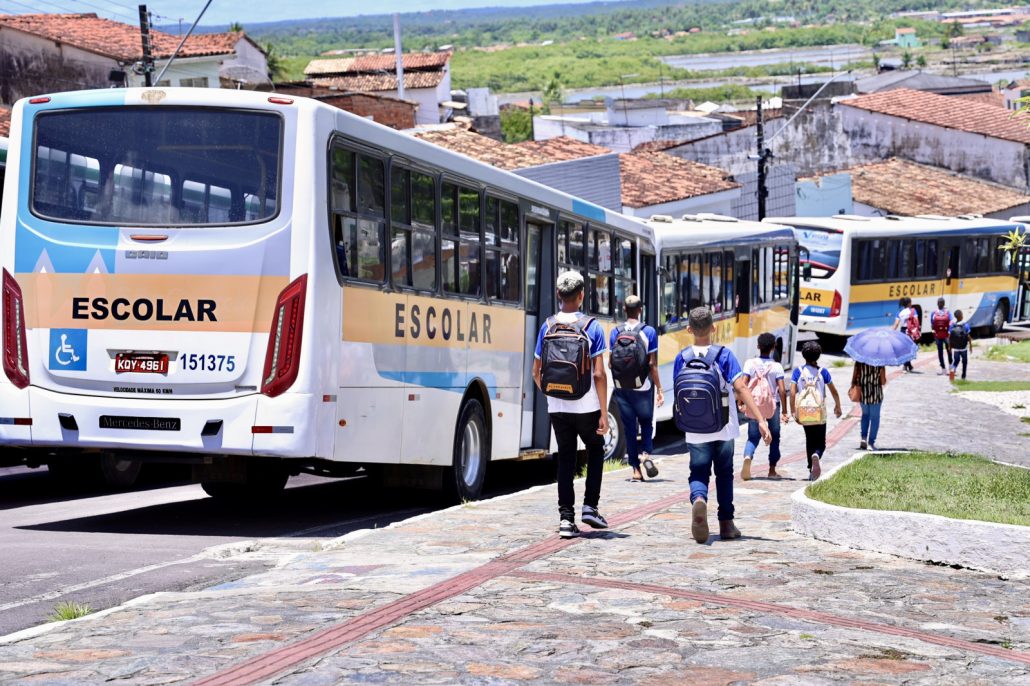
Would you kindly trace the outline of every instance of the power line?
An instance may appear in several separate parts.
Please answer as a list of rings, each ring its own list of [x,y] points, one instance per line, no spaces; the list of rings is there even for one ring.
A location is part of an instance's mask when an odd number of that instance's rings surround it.
[[[72,2],[76,2],[87,6],[105,13],[106,14],[111,14],[129,17],[130,19],[135,19],[137,15],[128,14],[124,12],[117,10],[106,9],[97,5],[91,3],[84,0],[67,0]]]

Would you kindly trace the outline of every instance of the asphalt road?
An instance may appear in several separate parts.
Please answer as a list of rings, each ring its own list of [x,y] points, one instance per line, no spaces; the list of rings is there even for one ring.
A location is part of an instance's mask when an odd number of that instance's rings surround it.
[[[43,623],[59,602],[87,603],[95,612],[145,594],[207,587],[247,576],[275,563],[281,556],[311,550],[316,542],[332,539],[354,530],[381,526],[445,505],[431,492],[369,489],[363,477],[333,480],[304,475],[291,478],[283,497],[265,506],[244,508],[217,503],[179,473],[166,470],[144,477],[144,487],[130,492],[113,493],[61,485],[44,469],[0,468],[0,636]],[[553,472],[547,463],[492,464],[487,483],[487,496],[516,491],[551,480]]]

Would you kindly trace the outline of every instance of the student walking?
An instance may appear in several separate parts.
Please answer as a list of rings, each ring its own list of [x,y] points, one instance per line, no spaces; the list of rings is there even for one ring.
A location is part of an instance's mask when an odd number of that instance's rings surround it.
[[[893,324],[893,328],[907,333],[917,344],[921,336],[921,324],[918,314],[918,310],[912,307],[912,302],[910,297],[905,296],[899,299],[899,307],[903,308],[899,312]],[[910,360],[904,363],[904,370],[907,372],[913,372],[914,368]]]
[[[860,450],[877,450],[875,445],[880,421],[880,411],[883,400],[883,387],[887,384],[886,367],[869,365],[861,362],[855,362],[851,386],[859,388],[860,398],[860,404],[862,413],[860,426],[861,430]]]
[[[605,333],[596,321],[580,312],[584,297],[584,280],[579,272],[568,271],[557,278],[557,294],[561,310],[546,320],[538,333],[533,370],[535,385],[547,395],[548,410],[558,449],[558,468],[559,536],[570,539],[580,534],[575,522],[575,503],[574,478],[577,465],[578,439],[584,443],[588,458],[585,493],[580,521],[594,528],[607,529],[607,520],[598,512],[604,458],[602,437],[608,432],[607,412],[601,410],[607,404],[607,379],[603,363],[605,348]]]
[[[950,370],[950,379],[954,380],[955,374],[960,362],[962,366],[961,378],[966,379],[971,332],[969,325],[963,321],[964,317],[962,310],[957,310],[954,314],[955,320],[949,331],[949,343],[952,350],[953,359]]]
[[[739,361],[729,349],[711,343],[713,319],[710,308],[702,306],[689,310],[688,331],[694,336],[694,344],[680,352],[674,364],[675,393],[673,414],[676,425],[684,434],[690,457],[690,484],[692,508],[692,535],[699,544],[707,542],[709,535],[707,508],[709,481],[714,467],[716,482],[720,536],[723,540],[739,538],[741,534],[734,523],[733,486],[733,465],[734,441],[739,435],[737,403],[730,400],[731,389],[750,412],[758,418],[759,432],[767,445],[772,441],[767,423],[756,406],[744,380]]]
[[[619,408],[626,437],[627,460],[633,471],[632,481],[639,482],[644,480],[641,468],[642,463],[649,479],[658,476],[658,471],[650,457],[653,447],[653,418],[657,392],[657,406],[661,407],[665,402],[657,365],[658,335],[654,328],[641,322],[643,303],[637,295],[631,295],[625,298],[624,307],[627,320],[612,330],[609,343],[609,364],[615,386],[614,395]],[[637,435],[638,425],[641,434],[642,450],[641,454]]]
[[[937,309],[931,315],[931,325],[937,349],[940,368],[937,375],[942,375],[946,373],[945,358],[945,350],[947,353],[947,361],[949,368],[952,362],[952,353],[949,341],[950,326],[954,323],[954,318],[950,312],[945,306],[946,300],[942,297],[937,300]]]
[[[781,364],[772,360],[771,356],[776,340],[772,334],[766,332],[759,335],[757,341],[760,355],[745,362],[743,369],[744,379],[757,407],[766,421],[772,438],[769,448],[769,466],[768,477],[777,479],[781,477],[776,471],[776,465],[781,457],[780,446],[780,437],[781,425],[788,422],[786,395],[784,383],[785,372]],[[752,462],[760,440],[760,430],[758,418],[748,414],[748,438],[744,451],[744,457],[741,478],[746,481],[751,479]]]
[[[826,419],[825,400],[826,390],[830,391],[834,400],[834,414],[838,419],[842,413],[839,394],[827,369],[819,367],[818,363],[822,350],[820,345],[814,341],[809,341],[802,347],[802,355],[806,362],[804,366],[794,369],[791,381],[790,406],[792,414],[805,431],[806,439],[806,453],[808,458],[809,480],[817,480],[821,473],[821,459],[826,449]]]

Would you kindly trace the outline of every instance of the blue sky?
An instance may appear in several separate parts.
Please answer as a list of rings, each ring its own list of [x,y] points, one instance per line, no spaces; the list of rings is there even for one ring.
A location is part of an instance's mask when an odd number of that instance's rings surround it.
[[[243,24],[292,19],[353,16],[363,14],[375,14],[484,7],[510,7],[588,2],[593,0],[379,0],[371,2],[308,0],[213,0],[201,23],[207,27],[238,21]],[[133,0],[89,0],[88,6],[76,0],[46,0],[46,5],[39,4],[40,11],[94,12],[116,20],[128,22],[134,18],[137,2]],[[151,12],[156,14],[155,23],[162,24],[174,23],[182,17],[186,23],[192,22],[203,6],[205,0],[144,0]],[[0,0],[0,8],[17,12],[28,11],[18,5]],[[33,0],[18,0],[26,5],[34,5]],[[101,8],[110,8],[110,13],[103,12]]]

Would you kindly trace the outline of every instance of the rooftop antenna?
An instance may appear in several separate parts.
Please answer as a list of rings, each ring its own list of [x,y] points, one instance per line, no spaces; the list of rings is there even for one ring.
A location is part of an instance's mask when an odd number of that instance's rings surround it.
[[[212,0],[208,0],[190,27],[186,34],[179,43],[172,55],[162,68],[154,82],[160,82],[162,77],[176,58],[184,44],[193,32],[199,22],[211,4]]]

